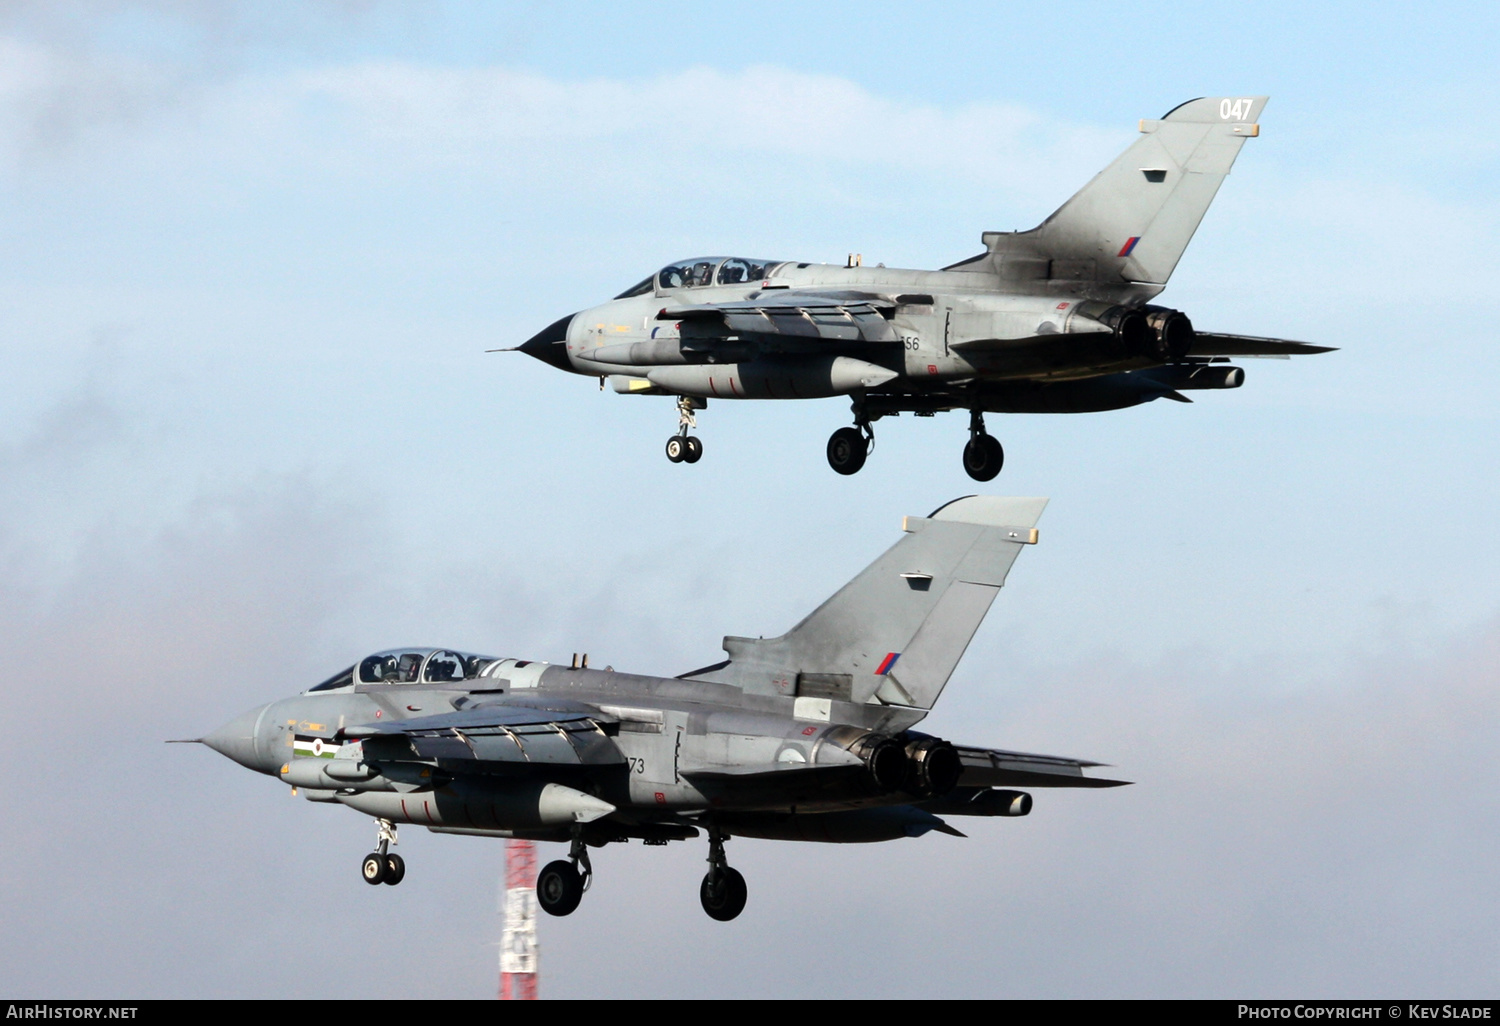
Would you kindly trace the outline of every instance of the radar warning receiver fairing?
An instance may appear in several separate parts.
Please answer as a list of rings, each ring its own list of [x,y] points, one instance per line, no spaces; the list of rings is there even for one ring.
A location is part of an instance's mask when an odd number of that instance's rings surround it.
[[[726,861],[725,843],[734,836],[822,842],[872,842],[919,836],[934,830],[962,837],[948,818],[1026,816],[1033,808],[1029,788],[1115,786],[1123,782],[1084,775],[1094,762],[956,744],[914,729],[933,707],[1022,548],[1038,540],[1036,526],[1046,499],[975,497],[956,499],[926,517],[906,517],[901,539],[794,628],[777,638],[725,637],[726,660],[670,679],[589,668],[586,656],[568,666],[418,647],[381,651],[301,694],[248,711],[200,741],[239,764],[277,778],[311,801],[344,805],[378,820],[377,848],[362,860],[363,879],[372,884],[401,882],[406,863],[391,850],[401,823],[442,833],[569,842],[570,856],[543,867],[536,884],[540,906],[556,916],[575,910],[593,875],[588,849],[631,839],[657,845],[707,834],[710,868],[699,889],[702,906],[716,920],[734,919],[746,905],[746,881]]]
[[[985,429],[984,413],[1080,413],[1120,409],[1163,398],[1190,403],[1185,391],[1238,388],[1245,377],[1228,359],[1327,352],[1329,348],[1276,339],[1198,331],[1184,312],[1154,305],[1246,139],[1256,137],[1265,96],[1194,99],[1140,125],[1141,138],[1044,222],[1030,231],[983,233],[985,252],[936,271],[867,267],[854,255],[844,265],[708,256],[671,264],[605,304],[561,318],[517,349],[560,369],[609,381],[616,393],[677,396],[679,427],[665,447],[672,462],[696,462],[703,454],[694,416],[710,400],[851,397],[854,425],[836,430],[827,444],[827,460],[842,475],[859,471],[872,447],[874,421],[886,416],[969,410],[969,435],[962,461],[971,478],[989,481],[1002,469],[1003,449]]]

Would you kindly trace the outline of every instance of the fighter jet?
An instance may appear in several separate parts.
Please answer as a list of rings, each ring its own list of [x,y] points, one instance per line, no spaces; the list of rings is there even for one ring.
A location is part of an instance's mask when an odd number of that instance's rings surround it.
[[[1024,787],[1111,787],[1125,782],[1084,775],[1096,762],[957,744],[913,729],[932,708],[1022,549],[1038,541],[1036,523],[1047,500],[972,496],[951,501],[926,517],[906,517],[899,541],[793,628],[777,638],[725,637],[723,661],[669,679],[588,667],[587,656],[565,665],[423,647],[396,648],[371,655],[301,694],[252,709],[199,741],[244,766],[277,779],[311,801],[347,806],[378,821],[376,848],[362,859],[361,874],[369,884],[398,884],[407,868],[391,849],[402,823],[439,833],[569,842],[571,854],[542,868],[535,886],[540,907],[559,917],[574,912],[593,877],[589,849],[634,838],[652,846],[707,834],[709,869],[698,890],[703,908],[714,920],[733,920],[747,903],[745,878],[726,861],[726,842],[737,836],[801,841],[876,842],[939,831],[963,837],[948,818],[1026,816],[1034,803]]]
[[[852,398],[853,426],[836,429],[827,443],[828,462],[841,475],[860,471],[873,445],[873,423],[883,417],[967,409],[970,415],[962,466],[977,481],[994,479],[1004,463],[1003,446],[986,431],[984,413],[1079,413],[1120,409],[1163,398],[1190,403],[1185,391],[1238,388],[1245,376],[1230,357],[1277,357],[1329,351],[1327,347],[1259,337],[1197,331],[1182,311],[1154,305],[1246,139],[1256,137],[1265,97],[1215,97],[1188,101],[1156,120],[1141,120],[1139,139],[1044,222],[1030,231],[982,233],[984,252],[935,271],[869,267],[852,254],[846,266],[737,257],[705,257],[673,262],[608,302],[561,318],[515,349],[567,372],[597,377],[620,394],[677,396],[678,430],[665,445],[672,462],[698,462],[704,447],[692,431],[708,400]]]

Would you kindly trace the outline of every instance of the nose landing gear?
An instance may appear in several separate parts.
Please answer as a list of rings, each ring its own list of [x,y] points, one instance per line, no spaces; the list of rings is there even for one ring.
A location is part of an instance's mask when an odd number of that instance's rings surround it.
[[[702,443],[697,437],[689,434],[689,430],[697,427],[693,410],[706,408],[706,400],[699,400],[684,396],[679,396],[677,402],[679,418],[679,428],[677,434],[671,436],[666,444],[666,456],[673,463],[695,463],[701,458],[703,451]]]
[[[384,883],[393,886],[400,883],[406,873],[403,857],[388,851],[390,845],[397,843],[397,832],[394,823],[386,819],[380,819],[377,826],[377,850],[365,856],[362,862],[361,875],[366,882],[372,885]]]

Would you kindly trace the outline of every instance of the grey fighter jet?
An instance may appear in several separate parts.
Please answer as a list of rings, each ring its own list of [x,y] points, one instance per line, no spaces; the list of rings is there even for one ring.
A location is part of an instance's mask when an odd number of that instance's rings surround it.
[[[589,668],[586,657],[567,666],[414,646],[373,654],[300,695],[249,710],[200,741],[238,763],[293,786],[308,800],[347,806],[378,820],[377,848],[361,862],[365,881],[395,885],[406,874],[403,859],[390,850],[400,824],[417,824],[434,832],[570,842],[570,857],[544,866],[536,885],[540,906],[555,916],[574,911],[593,876],[588,849],[634,838],[653,845],[707,834],[710,867],[699,888],[703,909],[716,920],[734,919],[746,904],[746,881],[726,862],[725,843],[733,836],[824,842],[875,842],[939,831],[963,837],[945,819],[966,816],[1025,816],[1033,800],[1023,787],[1110,787],[1124,782],[1083,775],[1094,762],[955,744],[913,729],[931,710],[1022,548],[1037,541],[1036,525],[1046,499],[978,497],[955,499],[926,517],[906,517],[899,541],[792,629],[778,638],[725,637],[723,661],[670,679]]]
[[[984,413],[1078,413],[1119,409],[1165,397],[1187,403],[1186,391],[1239,387],[1244,377],[1230,357],[1276,357],[1329,351],[1326,347],[1266,338],[1197,331],[1184,313],[1154,304],[1246,139],[1257,136],[1264,96],[1195,99],[1140,125],[1141,138],[1040,225],[1028,231],[983,233],[985,252],[936,271],[867,267],[853,255],[846,266],[735,257],[705,257],[672,263],[607,303],[561,318],[516,349],[563,370],[608,381],[617,393],[676,396],[680,425],[665,447],[670,461],[693,463],[703,454],[694,415],[713,399],[806,399],[851,396],[854,425],[836,430],[827,443],[828,463],[842,475],[858,472],[872,447],[874,422],[884,416],[966,410],[971,414],[963,467],[975,480],[990,480],[1001,470],[1004,449],[985,429]]]

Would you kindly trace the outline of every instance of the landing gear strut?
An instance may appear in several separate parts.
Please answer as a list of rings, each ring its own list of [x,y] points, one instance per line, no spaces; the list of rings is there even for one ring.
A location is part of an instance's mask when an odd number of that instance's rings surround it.
[[[970,426],[970,438],[963,451],[963,463],[966,474],[978,481],[990,481],[1000,473],[1004,460],[1004,453],[1000,442],[986,432],[982,411],[976,408],[971,411]]]
[[[678,433],[670,437],[666,445],[666,455],[671,462],[678,463],[682,462],[695,463],[701,458],[703,450],[702,442],[695,436],[689,434],[690,429],[696,428],[694,410],[706,408],[706,401],[679,395],[677,402],[679,421]]]
[[[379,819],[377,826],[377,850],[364,857],[361,872],[365,881],[373,886],[382,883],[393,885],[399,884],[404,877],[405,871],[405,863],[402,857],[389,851],[389,845],[397,843],[397,831],[394,823],[387,819]]]
[[[700,886],[700,901],[706,913],[713,919],[726,922],[735,919],[743,910],[747,901],[747,886],[742,875],[727,864],[723,846],[728,837],[716,826],[710,825],[708,830],[710,847],[708,860],[710,867]]]
[[[554,916],[565,916],[575,911],[592,880],[592,867],[580,831],[575,828],[568,860],[556,860],[546,865],[538,875],[536,889],[538,902],[543,910]]]
[[[829,439],[826,452],[829,465],[842,476],[856,474],[863,466],[868,455],[873,449],[874,437],[870,419],[865,414],[862,404],[856,400],[854,404],[855,426],[837,429]]]

